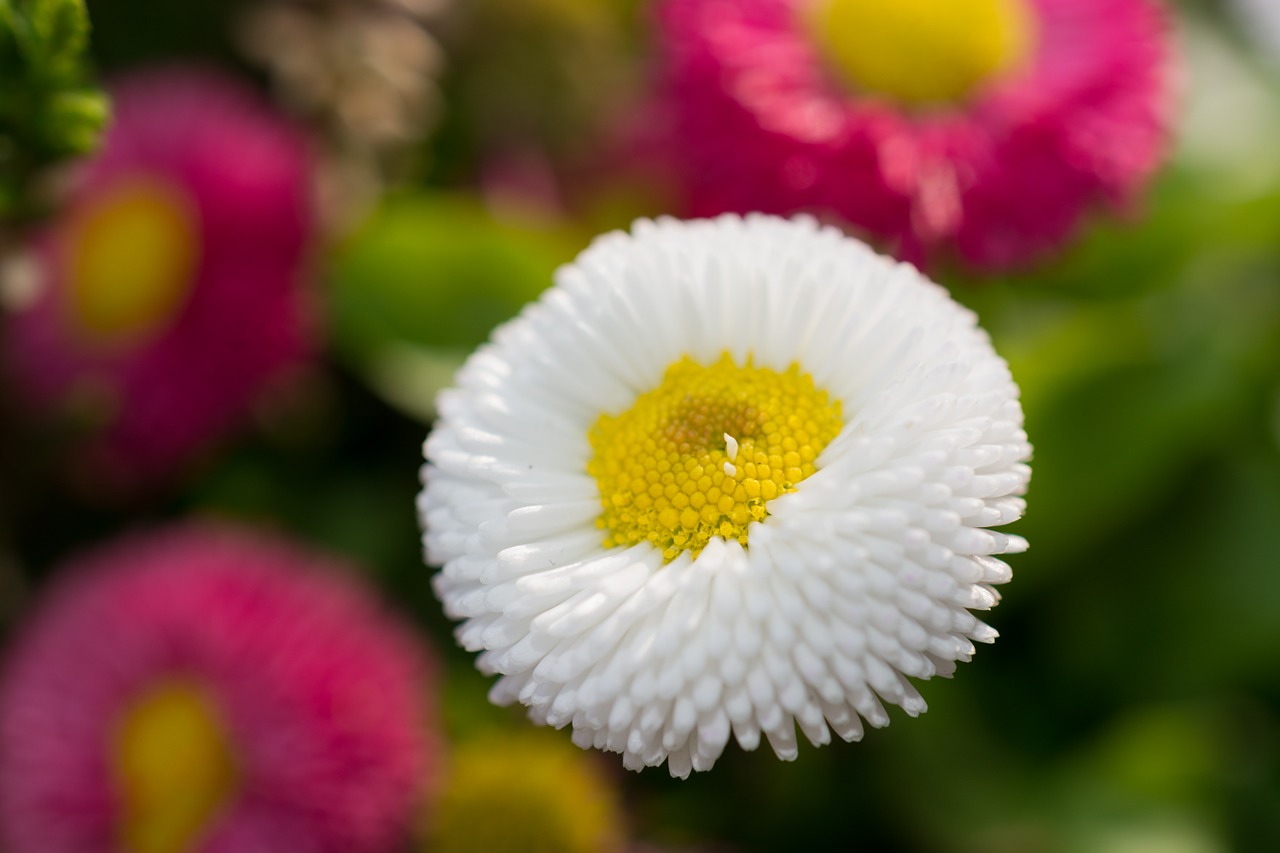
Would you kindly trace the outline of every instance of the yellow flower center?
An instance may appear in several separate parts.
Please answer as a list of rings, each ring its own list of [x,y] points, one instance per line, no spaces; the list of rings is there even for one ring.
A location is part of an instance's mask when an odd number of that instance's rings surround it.
[[[67,318],[75,329],[93,343],[107,345],[137,341],[160,329],[177,311],[188,297],[198,257],[198,240],[195,216],[185,198],[175,189],[153,178],[137,177],[124,180],[107,190],[72,222],[66,245],[68,286],[66,308]]]
[[[429,810],[421,849],[433,853],[597,853],[622,849],[621,812],[617,796],[608,780],[599,773],[591,757],[558,736],[540,732],[517,735],[494,733],[458,745],[452,753],[448,778],[436,804]]]
[[[841,404],[816,387],[812,378],[794,363],[784,372],[748,364],[739,367],[726,352],[716,363],[705,367],[686,356],[669,367],[658,387],[640,396],[630,409],[617,416],[603,414],[588,433],[593,455],[586,468],[598,483],[604,510],[596,525],[604,531],[605,548],[652,542],[669,562],[686,550],[696,557],[714,536],[747,544],[749,525],[768,516],[767,503],[814,473],[817,457],[842,428]]]
[[[823,55],[856,90],[881,94],[910,105],[960,101],[984,83],[1018,68],[1027,58],[1034,44],[1033,18],[1025,0],[814,0],[805,8],[804,22]]]
[[[122,810],[117,832],[121,849],[130,853],[182,853],[193,848],[212,818],[227,801],[237,780],[230,744],[215,710],[200,687],[185,681],[167,681],[150,688],[131,704],[113,733],[111,763]]]

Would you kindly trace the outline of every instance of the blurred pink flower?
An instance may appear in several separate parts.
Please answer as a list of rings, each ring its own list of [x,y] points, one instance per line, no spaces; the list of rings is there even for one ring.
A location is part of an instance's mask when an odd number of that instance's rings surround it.
[[[955,255],[976,268],[1001,269],[1031,262],[1069,239],[1083,214],[1095,203],[1125,204],[1150,176],[1164,155],[1169,119],[1171,47],[1165,15],[1153,0],[1016,0],[1027,23],[1024,51],[1000,73],[989,74],[961,93],[931,101],[871,93],[839,73],[824,36],[857,61],[861,51],[890,57],[905,88],[917,85],[912,69],[946,80],[947,67],[929,45],[860,43],[866,36],[849,28],[831,34],[809,25],[810,10],[832,0],[663,0],[658,7],[658,29],[665,49],[659,87],[665,148],[680,172],[692,216],[751,210],[783,214],[803,210],[837,217],[884,240],[900,256],[915,262]],[[908,13],[927,25],[936,8],[912,1]]]
[[[397,625],[355,584],[337,574],[345,568],[271,538],[208,524],[192,524],[124,539],[76,559],[13,647],[0,689],[0,845],[11,853],[191,851],[195,853],[369,853],[399,849],[437,766],[428,694],[430,670],[413,637]]]
[[[12,315],[7,345],[11,373],[35,405],[87,414],[96,429],[88,454],[92,470],[128,483],[162,480],[197,452],[238,424],[258,395],[311,348],[303,288],[311,226],[308,161],[303,138],[248,89],[211,71],[164,67],[124,78],[113,89],[113,120],[100,151],[83,166],[61,212],[35,243],[35,297]]]

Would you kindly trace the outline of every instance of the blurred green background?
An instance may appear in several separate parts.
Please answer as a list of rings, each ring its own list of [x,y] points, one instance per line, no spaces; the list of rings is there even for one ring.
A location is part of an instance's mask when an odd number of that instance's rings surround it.
[[[942,272],[955,297],[975,308],[1022,387],[1029,435],[1036,448],[1028,516],[1013,528],[1032,542],[989,620],[1003,636],[949,681],[921,684],[930,713],[868,734],[863,743],[802,749],[794,765],[731,746],[715,770],[679,783],[660,770],[617,774],[635,837],[656,844],[721,844],[733,850],[1022,851],[1184,853],[1280,850],[1280,58],[1258,51],[1228,7],[1205,1],[1176,6],[1183,67],[1174,153],[1142,203],[1122,219],[1098,219],[1060,259],[1032,273],[990,281]],[[263,408],[253,428],[180,488],[129,506],[105,505],[42,476],[41,462],[8,426],[0,478],[0,558],[6,631],[63,556],[124,529],[194,512],[258,520],[360,560],[387,597],[410,614],[448,663],[443,699],[454,735],[491,725],[522,726],[522,714],[486,704],[487,683],[454,645],[421,561],[413,500],[432,399],[467,352],[541,290],[595,232],[661,209],[661,193],[607,167],[610,122],[624,120],[645,62],[644,3],[472,0],[428,25],[443,55],[430,126],[382,167],[390,190],[325,248],[320,278],[329,342],[326,357],[284,397]],[[159,59],[219,63],[268,88],[269,74],[240,50],[237,34],[251,2],[104,0],[90,3],[96,68],[103,75]]]

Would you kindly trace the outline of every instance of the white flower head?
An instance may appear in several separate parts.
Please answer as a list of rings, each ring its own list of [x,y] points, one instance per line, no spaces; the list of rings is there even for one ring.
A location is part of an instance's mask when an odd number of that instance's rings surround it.
[[[752,216],[699,221],[639,221],[631,233],[606,234],[557,275],[556,285],[472,356],[439,401],[440,420],[427,442],[419,507],[428,562],[443,566],[434,584],[464,648],[477,652],[480,670],[501,676],[489,695],[497,703],[522,702],[537,723],[573,727],[575,743],[622,753],[629,769],[668,763],[674,777],[711,768],[733,734],[744,749],[755,749],[763,734],[783,760],[797,755],[796,723],[815,746],[888,724],[884,701],[917,715],[927,706],[907,677],[945,676],[997,633],[969,612],[992,608],[1011,570],[996,555],[1024,550],[1022,538],[989,530],[1022,515],[1030,454],[1015,383],[973,315],[917,272],[814,220]]]

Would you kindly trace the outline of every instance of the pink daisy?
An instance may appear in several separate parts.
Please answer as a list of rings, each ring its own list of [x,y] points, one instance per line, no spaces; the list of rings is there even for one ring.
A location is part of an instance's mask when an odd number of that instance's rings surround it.
[[[160,69],[125,78],[113,90],[114,119],[96,156],[84,165],[60,215],[34,243],[38,280],[35,298],[11,318],[7,348],[11,371],[31,402],[85,414],[98,428],[88,454],[95,470],[132,482],[159,479],[237,424],[263,388],[310,349],[301,288],[311,227],[307,159],[303,138],[247,89],[208,70]]]
[[[1097,203],[1125,204],[1150,176],[1164,154],[1169,116],[1170,46],[1165,15],[1151,0],[733,0],[664,0],[658,8],[659,31],[665,47],[660,89],[669,152],[677,164],[693,215],[756,210],[780,214],[803,210],[835,216],[882,239],[913,262],[955,254],[974,267],[996,269],[1025,264],[1066,241],[1084,213]]]
[[[332,564],[280,541],[219,526],[194,524],[125,539],[77,559],[13,646],[0,690],[0,845],[12,853],[108,853],[372,853],[393,850],[404,841],[424,786],[436,765],[429,734],[424,661],[416,642]]]

